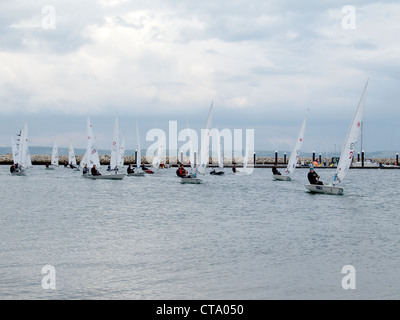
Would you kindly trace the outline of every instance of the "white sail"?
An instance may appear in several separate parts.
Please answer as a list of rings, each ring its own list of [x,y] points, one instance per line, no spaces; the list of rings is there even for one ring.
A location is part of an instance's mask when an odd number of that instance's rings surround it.
[[[192,171],[193,172],[195,161],[194,151],[194,146],[192,137],[191,132],[188,126],[187,129],[187,135],[189,138],[189,160]]]
[[[125,136],[123,136],[123,137],[120,144],[119,149],[119,157],[118,168],[122,168],[124,167],[125,157]]]
[[[86,151],[82,158],[80,162],[80,167],[83,168],[84,168],[84,166],[88,163],[87,160],[87,151]]]
[[[117,167],[120,161],[119,152],[119,133],[118,116],[116,116],[114,126],[113,138],[112,142],[111,151],[111,156],[110,165],[111,169],[113,169]]]
[[[89,169],[95,164],[98,167],[100,167],[100,164],[98,152],[97,148],[94,134],[92,126],[89,117],[87,117],[87,157],[86,161]]]
[[[25,128],[24,126],[25,136],[25,144],[24,148],[25,158],[26,167],[32,167],[31,156],[30,157],[29,146],[29,138],[28,131],[27,122],[25,122]]]
[[[27,124],[25,121],[25,126],[23,131],[21,131],[20,141],[18,155],[19,161],[18,159],[19,166],[23,168],[27,168],[32,166],[29,150],[28,145],[29,138],[28,137],[28,133]]]
[[[153,157],[152,166],[154,169],[158,170],[160,165],[162,161],[162,157],[164,156],[165,150],[166,141],[165,139],[165,135],[162,137],[157,149],[155,156]]]
[[[341,152],[340,158],[334,178],[333,184],[342,182],[351,164],[354,155],[356,144],[358,140],[360,133],[363,114],[363,110],[365,105],[366,91],[368,84],[368,80],[365,87],[354,115]]]
[[[209,154],[210,132],[212,124],[212,114],[213,102],[210,107],[209,113],[207,119],[205,127],[206,128],[202,130],[201,140],[200,157],[200,163],[197,169],[199,173],[204,174],[207,166],[209,162]]]
[[[18,149],[16,144],[15,141],[11,135],[11,144],[12,150],[13,162],[14,164],[18,163],[19,159],[18,158]]]
[[[55,142],[52,150],[51,161],[51,165],[56,166],[60,165],[59,164],[59,160],[58,147],[56,142]]]
[[[296,143],[292,152],[291,152],[289,160],[285,173],[289,175],[293,173],[297,165],[301,150],[304,137],[304,136],[306,125],[309,110],[308,108],[304,119],[299,133],[297,139]]]
[[[68,159],[68,163],[74,165],[76,165],[76,159],[74,150],[73,145],[71,139],[70,141],[69,148]]]

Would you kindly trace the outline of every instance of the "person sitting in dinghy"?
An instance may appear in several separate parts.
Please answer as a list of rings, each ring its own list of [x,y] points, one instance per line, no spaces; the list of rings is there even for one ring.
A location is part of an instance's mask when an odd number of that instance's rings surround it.
[[[127,169],[127,174],[131,174],[134,173],[134,169],[130,163]]]
[[[97,170],[96,165],[93,165],[92,170],[91,168],[91,173],[93,176],[100,175],[102,174]]]
[[[88,168],[86,163],[85,165],[82,172],[83,174],[87,174],[88,172]]]
[[[15,164],[13,163],[10,168],[10,172],[12,173],[16,172]]]
[[[186,169],[185,170],[183,164],[181,164],[179,168],[176,172],[177,175],[182,178],[187,176],[187,172],[188,173]]]
[[[236,172],[236,164],[234,164],[232,168],[232,170],[235,174]]]
[[[277,164],[275,163],[272,169],[273,176],[274,175],[281,175],[281,173],[280,173],[278,169],[277,171]]]
[[[310,183],[310,184],[319,185],[323,185],[323,182],[321,181],[319,181],[320,176],[316,173],[313,167],[311,167],[309,172],[308,175],[308,179]]]

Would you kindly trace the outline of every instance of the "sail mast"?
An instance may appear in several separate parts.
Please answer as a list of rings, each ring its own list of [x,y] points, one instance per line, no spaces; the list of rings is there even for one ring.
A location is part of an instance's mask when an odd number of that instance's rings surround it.
[[[354,115],[342,149],[339,162],[337,168],[334,178],[333,183],[340,183],[344,178],[351,164],[354,154],[357,141],[360,135],[363,115],[363,110],[365,105],[366,91],[368,84],[369,80],[368,78],[357,108]]]

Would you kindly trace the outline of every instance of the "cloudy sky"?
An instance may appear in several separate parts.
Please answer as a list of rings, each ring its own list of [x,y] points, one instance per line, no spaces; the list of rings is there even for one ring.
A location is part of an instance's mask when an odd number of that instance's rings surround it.
[[[127,133],[127,148],[135,145],[135,118],[140,122],[142,140],[151,128],[167,129],[169,120],[177,120],[179,131],[188,125],[198,131],[204,125],[210,104],[214,102],[213,124],[220,128],[255,128],[255,150],[291,150],[307,108],[310,112],[303,147],[304,151],[328,152],[341,146],[366,82],[369,77],[364,120],[363,148],[370,151],[400,151],[399,127],[400,27],[400,3],[396,1],[336,1],[243,0],[220,1],[159,0],[131,1],[126,0],[40,1],[13,0],[0,2],[0,146],[10,146],[10,134],[15,134],[28,122],[31,145],[51,146],[56,139],[59,146],[67,146],[71,137],[76,147],[85,147],[86,117],[91,117],[99,147],[108,148],[111,143],[114,118],[118,111],[121,131]]]

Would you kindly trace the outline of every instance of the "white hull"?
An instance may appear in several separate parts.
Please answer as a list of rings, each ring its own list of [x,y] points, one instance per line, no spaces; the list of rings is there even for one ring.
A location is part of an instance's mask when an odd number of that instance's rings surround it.
[[[20,171],[11,173],[11,175],[16,176],[25,176],[25,170]]]
[[[144,172],[136,172],[138,173],[134,172],[136,173],[127,174],[127,176],[138,176],[142,177],[146,175],[145,174]]]
[[[312,185],[310,184],[305,186],[310,192],[315,193],[322,193],[329,194],[342,195],[343,193],[343,188],[329,185]]]
[[[202,182],[202,180],[198,178],[190,177],[186,177],[188,178],[181,178],[181,183],[184,184],[201,184]]]
[[[273,175],[273,177],[275,180],[284,181],[291,181],[291,178],[289,176],[283,175]]]
[[[121,180],[127,175],[125,174],[118,174],[100,175],[96,175],[96,176],[84,174],[82,176],[85,178],[95,180],[100,179],[117,180]]]

